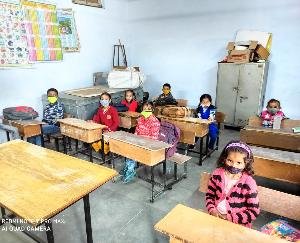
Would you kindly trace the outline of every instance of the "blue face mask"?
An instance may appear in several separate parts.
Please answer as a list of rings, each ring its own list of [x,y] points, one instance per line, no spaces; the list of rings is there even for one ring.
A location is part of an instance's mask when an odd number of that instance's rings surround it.
[[[110,100],[100,100],[100,102],[101,106],[106,107],[108,107],[110,103]]]
[[[237,174],[243,171],[243,169],[240,169],[232,166],[226,165],[225,164],[225,168],[229,173],[233,174]]]

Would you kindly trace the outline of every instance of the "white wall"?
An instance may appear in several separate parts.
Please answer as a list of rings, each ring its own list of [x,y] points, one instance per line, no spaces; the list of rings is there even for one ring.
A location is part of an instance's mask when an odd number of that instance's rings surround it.
[[[173,86],[173,92],[176,97],[189,99],[189,105],[196,106],[200,95],[205,92],[215,95],[217,72],[217,62],[223,59],[226,54],[225,48],[228,41],[233,41],[237,29],[251,29],[272,32],[273,36],[272,54],[266,96],[267,100],[274,97],[279,99],[286,114],[292,118],[300,118],[299,106],[300,100],[300,64],[299,60],[300,48],[299,42],[300,38],[300,0],[255,0],[251,1],[229,0],[225,1],[213,0],[151,0],[130,0],[129,5],[129,20],[128,31],[130,38],[131,63],[142,67],[149,78],[144,87],[149,90],[153,96],[161,92],[161,85],[165,82],[170,82]]]
[[[56,0],[58,7],[71,7],[75,12],[75,17],[81,45],[81,51],[77,53],[65,53],[63,62],[50,63],[52,62],[35,64],[32,69],[10,69],[0,70],[0,115],[4,107],[22,105],[28,105],[34,107],[37,111],[42,112],[41,95],[45,93],[48,88],[54,87],[61,91],[64,90],[90,86],[92,85],[92,73],[99,71],[107,71],[111,69],[112,62],[113,44],[117,43],[119,38],[125,40],[125,22],[127,14],[127,3],[121,0],[111,0],[105,1],[105,8],[103,9],[72,4],[71,0]]]

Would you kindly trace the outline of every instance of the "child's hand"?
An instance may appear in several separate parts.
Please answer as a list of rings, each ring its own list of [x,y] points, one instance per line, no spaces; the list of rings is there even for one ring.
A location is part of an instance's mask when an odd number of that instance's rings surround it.
[[[87,122],[91,123],[95,123],[94,122],[93,120],[87,120]]]
[[[219,212],[219,217],[222,219],[227,220],[227,215],[225,214],[220,214]]]
[[[210,212],[210,213],[212,216],[219,217],[219,212],[215,209]]]

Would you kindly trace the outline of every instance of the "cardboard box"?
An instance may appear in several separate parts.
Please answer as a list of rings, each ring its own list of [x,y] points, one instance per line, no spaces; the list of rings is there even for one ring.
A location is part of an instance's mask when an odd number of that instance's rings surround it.
[[[236,35],[235,42],[247,41],[252,40],[257,40],[259,45],[262,45],[270,54],[271,49],[272,39],[272,33],[265,32],[261,31],[251,30],[239,30]]]

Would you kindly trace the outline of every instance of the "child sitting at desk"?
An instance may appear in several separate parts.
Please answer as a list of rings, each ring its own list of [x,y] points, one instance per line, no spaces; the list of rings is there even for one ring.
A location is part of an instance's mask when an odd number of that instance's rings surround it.
[[[136,112],[136,111],[138,107],[138,103],[135,99],[135,94],[133,90],[131,89],[125,91],[125,99],[121,101],[121,104],[125,105],[128,109],[128,111],[135,112]]]
[[[154,106],[152,102],[147,101],[143,103],[142,108],[143,109],[141,113],[142,117],[138,118],[135,133],[137,135],[157,140],[159,135],[160,127],[160,123],[158,119],[153,115]],[[126,159],[124,168],[121,170],[120,174],[123,175],[123,179],[124,183],[127,183],[131,181],[135,177],[136,173],[135,169],[136,165],[135,161],[130,159]]]
[[[208,94],[202,94],[200,98],[200,102],[196,111],[197,116],[202,119],[207,119],[211,121],[214,121],[214,119],[216,111],[216,107],[212,105],[212,99],[210,95]],[[213,150],[214,149],[214,145],[216,141],[218,134],[218,128],[216,123],[213,122],[209,124],[209,141],[208,148],[209,150]]]
[[[101,124],[106,126],[107,127],[104,131],[116,131],[119,125],[119,119],[117,110],[112,106],[110,106],[111,100],[111,96],[109,93],[105,92],[101,94],[100,99],[100,106],[97,112],[94,116],[93,118],[93,122]],[[97,152],[102,149],[101,146],[101,141],[100,141],[92,144],[92,145],[96,152]],[[104,152],[106,155],[109,151],[109,147],[108,143],[104,143]]]
[[[267,104],[266,110],[262,111],[261,115],[260,116],[262,120],[262,125],[266,127],[273,127],[274,117],[277,116],[282,117],[280,118],[285,118],[285,116],[283,112],[281,110],[280,101],[279,101],[275,99],[270,99]]]
[[[42,121],[46,123],[42,125],[42,134],[47,135],[54,134],[60,132],[59,124],[58,119],[62,119],[64,116],[64,107],[62,103],[58,100],[58,93],[57,89],[53,88],[51,88],[47,90],[47,99],[49,103],[46,106],[43,113],[43,117]],[[29,142],[34,143],[37,145],[41,146],[41,136],[36,136],[28,139]]]
[[[206,195],[206,208],[211,215],[251,228],[252,223],[260,213],[259,202],[256,183],[252,176],[254,173],[252,168],[253,160],[254,162],[252,151],[248,145],[239,141],[231,141],[226,145],[217,162],[217,169],[214,170],[208,184],[208,189]]]
[[[163,92],[158,98],[154,100],[155,105],[158,106],[173,105],[177,105],[177,103],[176,99],[174,99],[171,93],[171,85],[169,83],[165,83],[163,86],[162,90]]]

